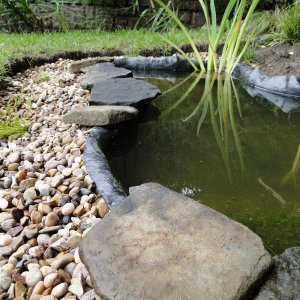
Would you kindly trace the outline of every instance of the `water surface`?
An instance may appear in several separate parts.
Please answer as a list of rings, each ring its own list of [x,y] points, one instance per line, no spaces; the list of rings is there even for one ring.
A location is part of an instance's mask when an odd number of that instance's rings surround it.
[[[261,236],[268,250],[273,254],[281,253],[286,247],[300,246],[300,113],[288,114],[284,113],[264,99],[250,97],[238,83],[225,83],[224,81],[199,79],[195,81],[196,76],[191,75],[189,79],[182,75],[172,81],[168,80],[150,79],[148,81],[158,86],[163,92],[144,113],[140,120],[122,129],[108,152],[112,170],[122,183],[125,189],[147,182],[157,182],[186,195],[246,225]],[[182,97],[190,88],[191,92]]]

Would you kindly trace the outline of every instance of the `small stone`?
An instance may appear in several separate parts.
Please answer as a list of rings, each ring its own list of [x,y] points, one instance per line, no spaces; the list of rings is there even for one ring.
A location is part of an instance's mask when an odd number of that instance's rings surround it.
[[[0,245],[1,247],[5,246],[9,246],[12,242],[13,239],[12,238],[9,234],[5,234],[5,235],[0,236]]]
[[[18,182],[19,182],[25,179],[26,178],[26,174],[25,170],[21,170],[17,173],[16,173],[15,177],[17,181]]]
[[[15,286],[15,295],[16,299],[24,299],[25,293],[26,293],[26,289],[24,285],[21,281],[16,281]]]
[[[68,290],[75,295],[80,299],[84,293],[84,289],[82,276],[80,276],[73,279],[73,283],[70,285]]]
[[[2,289],[6,291],[9,289],[11,282],[11,278],[9,277],[3,277],[1,278],[0,279],[0,290]]]
[[[13,250],[11,246],[3,246],[5,247],[0,247],[0,255],[6,256],[10,256],[13,252]]]
[[[35,286],[32,292],[33,295],[40,295],[44,292],[46,288],[45,289],[44,283],[43,281],[39,281]]]
[[[34,187],[37,180],[38,179],[33,178],[29,178],[27,179],[26,179],[20,182],[20,188],[27,190],[27,189],[32,188]],[[24,196],[24,199],[32,199],[30,198],[25,198]]]
[[[27,227],[25,229],[24,227],[24,232],[25,236],[29,239],[31,239],[37,236],[38,232],[38,227],[31,228]]]
[[[44,281],[44,285],[47,289],[48,288],[52,287],[56,285],[61,281],[60,277],[58,273],[52,273],[45,276]]]
[[[56,259],[55,260],[51,265],[52,270],[53,269],[57,269],[62,268],[74,260],[74,255],[70,253],[68,253]]]
[[[70,276],[73,276],[73,273],[77,265],[76,263],[72,262],[68,264],[67,264],[64,269]]]
[[[18,171],[19,164],[17,163],[11,163],[13,164],[9,164],[8,169],[8,171],[13,172]]]
[[[36,191],[35,191],[34,187],[30,187],[32,188],[28,188],[23,194],[23,196],[25,200],[28,199],[35,200],[37,197]]]
[[[56,188],[60,185],[62,184],[64,177],[61,175],[57,175],[53,177],[51,181],[51,187]]]
[[[36,246],[29,249],[29,255],[31,255],[31,256],[36,258],[41,257],[44,252],[44,248],[41,246]]]
[[[14,219],[7,219],[9,220],[4,220],[6,221],[2,222],[1,227],[3,230],[3,231],[7,232],[18,224],[16,222]],[[0,216],[2,214],[1,212]]]
[[[79,246],[82,239],[81,236],[77,235],[73,235],[69,237],[67,241],[67,243],[70,249],[71,248],[75,248]]]
[[[73,213],[73,214],[75,217],[79,217],[83,215],[85,212],[84,206],[81,204],[77,206]]]
[[[21,159],[21,154],[19,152],[15,152],[11,154],[7,157],[9,158],[7,158],[10,163],[20,163]]]
[[[86,268],[82,262],[80,262],[75,268],[73,273],[72,276],[74,278],[78,278],[76,277],[83,276],[81,277],[86,278],[90,275],[89,274]]]
[[[68,287],[67,283],[61,283],[59,284],[52,289],[51,295],[58,298],[63,296],[67,293],[68,289]]]
[[[38,224],[42,221],[43,215],[39,212],[34,210],[33,212],[32,210],[31,216],[30,214],[31,220],[33,223],[34,224]]]
[[[38,186],[38,190],[40,194],[40,196],[49,196],[50,192],[50,186],[47,184],[41,184],[39,185]]]
[[[24,215],[24,211],[22,209],[14,208],[11,210],[11,214],[14,220],[19,223],[21,219],[22,219]]]
[[[46,217],[45,221],[45,225],[48,227],[54,226],[58,224],[59,220],[59,218],[55,212],[50,212]]]
[[[96,299],[96,295],[94,290],[92,290],[94,289],[90,290],[83,295],[80,299],[81,300],[92,300]]]
[[[50,237],[48,236],[50,235],[44,234],[40,234],[37,238],[37,240],[38,244],[43,245],[48,245]]]
[[[42,281],[43,277],[41,271],[37,268],[33,268],[27,273],[26,278],[26,284],[31,287],[33,287],[40,281]]]
[[[65,204],[62,208],[62,214],[64,215],[68,215],[72,214],[75,209],[75,207],[73,203],[69,203]]]
[[[72,172],[72,169],[70,168],[65,168],[62,170],[62,174],[64,177],[68,177],[71,176]]]
[[[7,208],[9,204],[7,200],[3,198],[0,198],[0,209],[6,209]]]
[[[98,213],[101,218],[105,217],[105,216],[109,211],[109,209],[106,203],[103,199],[100,199],[97,205]]]

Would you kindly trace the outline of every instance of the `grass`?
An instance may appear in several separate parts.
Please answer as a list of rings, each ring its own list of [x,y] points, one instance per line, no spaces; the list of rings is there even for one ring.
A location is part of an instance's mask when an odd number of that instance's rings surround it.
[[[40,73],[35,77],[33,78],[33,82],[37,83],[37,84],[49,81],[50,80],[50,76],[46,73],[42,72]]]
[[[174,31],[162,34],[146,30],[120,30],[115,32],[97,31],[73,31],[65,33],[59,33],[55,32],[39,34],[35,33],[27,34],[16,34],[0,33],[0,76],[4,76],[6,69],[6,64],[8,59],[22,59],[26,54],[35,55],[42,53],[53,54],[64,51],[83,51],[102,50],[112,48],[121,50],[127,55],[138,55],[142,49],[151,49],[159,47],[165,48],[166,50],[170,49],[169,45],[162,39],[162,35],[178,45],[188,44],[185,35],[180,31]],[[198,43],[206,43],[204,30],[189,30],[191,37]]]

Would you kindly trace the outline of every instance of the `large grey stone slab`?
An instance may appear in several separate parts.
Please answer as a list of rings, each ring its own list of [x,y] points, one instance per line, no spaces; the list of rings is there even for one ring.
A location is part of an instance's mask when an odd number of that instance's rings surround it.
[[[277,299],[292,300],[300,299],[300,247],[294,247],[285,250],[283,254],[274,258],[274,267],[268,278],[266,282],[261,289],[258,295],[255,299],[258,300],[273,300]]]
[[[115,59],[112,57],[95,57],[91,58],[88,58],[73,62],[70,65],[70,71],[73,73],[77,73],[81,72],[82,69],[85,68],[92,66],[99,63],[110,62],[111,62]]]
[[[92,90],[90,104],[93,105],[121,105],[138,106],[144,103],[148,103],[149,101],[154,99],[161,94],[160,90],[155,86],[142,80],[138,80],[134,78],[123,78],[121,79],[114,79],[103,81],[96,82]]]
[[[111,212],[104,220],[95,225],[83,240],[80,249],[81,258],[89,270],[96,293],[108,299],[165,299],[189,299],[193,300],[238,299],[252,293],[252,288],[270,267],[271,257],[264,247],[260,238],[244,226],[209,208],[180,194],[172,191],[158,184],[150,183],[133,189],[131,195]]]
[[[122,78],[132,76],[132,72],[131,71],[124,68],[120,68],[116,67],[113,63],[101,63],[93,66],[82,69],[82,70],[85,74],[81,75],[79,78],[82,88],[88,89],[92,89],[95,83],[100,81],[104,81],[108,79],[118,78]]]
[[[135,119],[139,114],[138,110],[132,107],[128,106],[95,106],[91,107],[85,107],[72,110],[62,117],[65,123],[82,125],[85,126],[99,126],[115,124]]]

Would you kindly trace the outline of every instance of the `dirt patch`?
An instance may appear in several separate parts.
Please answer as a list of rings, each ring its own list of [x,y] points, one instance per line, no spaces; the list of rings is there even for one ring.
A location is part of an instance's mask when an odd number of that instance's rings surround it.
[[[300,76],[300,42],[293,45],[287,44],[279,46],[273,47],[260,48],[258,52],[258,59],[257,57],[259,67],[262,73],[266,75],[272,76],[279,75],[295,75]]]

